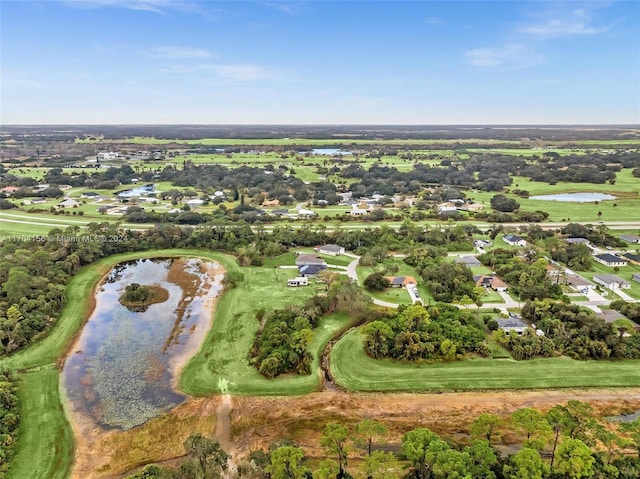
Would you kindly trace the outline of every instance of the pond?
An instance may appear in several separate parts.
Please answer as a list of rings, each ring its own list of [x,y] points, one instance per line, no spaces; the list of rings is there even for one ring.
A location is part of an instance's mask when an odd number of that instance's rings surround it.
[[[566,202],[591,202],[617,199],[612,195],[600,193],[566,193],[564,194],[554,194],[546,195],[530,196],[529,199],[536,200],[542,200]]]
[[[215,299],[222,290],[223,269],[213,261],[174,258],[170,259],[141,260],[120,264],[113,268],[97,288],[95,308],[67,359],[62,372],[62,381],[72,410],[105,428],[129,429],[139,425],[184,401],[186,396],[176,391],[175,386],[178,371],[200,346],[209,327]],[[127,307],[119,302],[126,286],[134,283],[168,291],[156,303],[137,308]]]
[[[312,149],[311,152],[315,155],[351,155],[354,153],[347,151],[345,151],[341,149],[333,148],[315,148],[317,149]]]

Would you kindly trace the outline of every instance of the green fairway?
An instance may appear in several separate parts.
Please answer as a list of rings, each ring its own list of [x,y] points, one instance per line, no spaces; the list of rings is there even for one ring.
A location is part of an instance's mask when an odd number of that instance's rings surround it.
[[[73,433],[62,409],[59,392],[59,371],[51,366],[37,371],[21,375],[19,380],[20,386],[21,416],[20,432],[17,441],[16,455],[13,460],[7,477],[11,479],[62,479],[67,477],[73,459],[74,442]]]
[[[358,330],[354,330],[343,337],[333,348],[330,359],[331,370],[336,382],[350,390],[359,391],[398,391],[407,392],[459,390],[563,388],[580,387],[627,387],[640,385],[640,359],[617,362],[601,361],[577,361],[567,358],[551,358],[526,361],[483,359],[420,365],[405,364],[388,360],[376,360],[366,355],[363,346],[362,336]]]

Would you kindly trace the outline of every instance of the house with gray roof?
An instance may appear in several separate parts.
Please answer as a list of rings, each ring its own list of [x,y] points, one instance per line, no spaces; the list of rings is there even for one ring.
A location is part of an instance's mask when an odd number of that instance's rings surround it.
[[[626,242],[633,243],[640,243],[640,236],[631,234],[622,234],[618,237]]]
[[[333,256],[337,256],[345,253],[345,248],[341,246],[334,244],[327,244],[313,248],[319,253]]]
[[[460,263],[465,265],[468,267],[476,267],[481,265],[481,263],[476,257],[471,255],[466,255],[468,256],[462,256],[455,258],[453,262],[456,263]]]
[[[306,265],[324,265],[326,268],[326,262],[321,258],[313,254],[300,253],[295,261],[296,266],[300,267]]]
[[[610,274],[599,274],[593,276],[593,281],[612,291],[623,289],[628,289],[632,286],[629,282],[620,277],[616,275]]]
[[[513,234],[508,234],[503,237],[503,241],[508,244],[512,246],[519,246],[523,247],[526,246],[526,240],[523,238],[517,235]]]
[[[510,315],[509,318],[497,318],[496,321],[499,327],[507,334],[516,333],[517,335],[521,335],[527,330],[529,326],[522,320],[520,316],[516,315]]]

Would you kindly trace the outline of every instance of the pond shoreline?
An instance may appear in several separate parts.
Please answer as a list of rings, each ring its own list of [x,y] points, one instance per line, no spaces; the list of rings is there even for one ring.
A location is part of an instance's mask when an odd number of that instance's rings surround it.
[[[191,329],[184,332],[190,340],[195,333],[199,336],[195,341],[189,340],[188,345],[174,357],[169,360],[166,369],[171,375],[171,388],[175,393],[185,396],[185,400],[181,404],[189,403],[192,397],[184,393],[178,387],[180,375],[184,367],[195,353],[201,348],[214,320],[214,315],[217,303],[224,290],[222,283],[226,270],[220,262],[213,258],[184,255],[169,256],[160,254],[156,257],[142,257],[137,259],[124,261],[110,265],[101,275],[91,289],[92,293],[87,299],[87,305],[82,323],[70,341],[58,364],[60,369],[76,351],[81,334],[94,313],[98,304],[97,296],[109,276],[118,265],[143,260],[196,260],[206,267],[201,270],[204,278],[198,288],[206,284],[206,291],[215,291],[214,297],[204,297],[198,313],[207,319]],[[95,418],[91,417],[74,405],[72,399],[67,392],[62,379],[59,385],[59,391],[65,413],[71,426],[76,442],[76,451],[74,463],[72,467],[73,475],[81,478],[83,474],[78,475],[78,468],[85,469],[80,463],[86,463],[88,451],[92,451],[106,437],[116,437],[127,432],[118,428],[113,429],[100,425]],[[170,414],[176,406],[167,411],[162,412],[157,418]],[[146,422],[131,429],[136,430],[144,427]],[[78,454],[81,450],[85,454]]]

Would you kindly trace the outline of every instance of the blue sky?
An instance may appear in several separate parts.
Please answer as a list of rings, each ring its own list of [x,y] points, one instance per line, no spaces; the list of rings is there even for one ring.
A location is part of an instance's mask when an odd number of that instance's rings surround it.
[[[640,124],[640,2],[460,1],[436,2],[368,1],[241,1],[227,2],[176,0],[54,0],[38,1],[0,0],[1,44],[0,121],[4,124],[196,123],[215,124]]]

